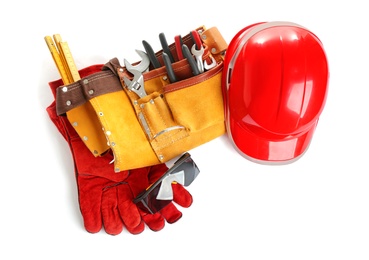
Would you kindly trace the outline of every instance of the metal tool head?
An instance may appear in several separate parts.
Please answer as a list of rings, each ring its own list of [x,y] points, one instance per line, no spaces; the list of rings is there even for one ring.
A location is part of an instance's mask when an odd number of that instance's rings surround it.
[[[195,56],[200,73],[203,73],[204,71],[204,66],[202,58],[204,53],[204,49],[202,45],[198,51],[196,48],[196,44],[194,44],[191,49],[191,53]]]
[[[140,50],[136,50],[136,52],[141,58],[142,59],[140,63],[136,65],[133,65],[130,63],[125,59],[124,60],[124,64],[127,70],[132,73],[132,70],[136,70],[140,72],[144,72],[148,70],[150,64],[150,60],[148,56],[145,52]]]
[[[129,90],[130,90],[136,93],[141,98],[147,95],[147,94],[144,88],[144,82],[143,75],[141,71],[134,69],[130,69],[132,70],[129,70],[133,75],[134,76],[132,80],[130,80],[126,77],[123,78],[124,82]]]
[[[207,61],[204,61],[204,68],[205,70],[209,70],[215,67],[217,64],[216,59],[215,61],[214,57],[211,57],[211,59],[212,63],[210,64],[207,63]]]
[[[202,45],[198,51],[196,48],[196,44],[194,44],[191,49],[191,53],[195,56],[202,56],[204,53],[204,49]]]
[[[128,72],[129,71],[132,75],[133,73],[133,79],[131,80],[126,77],[123,78],[125,84],[126,84],[127,88],[136,93],[139,97],[143,97],[147,95],[145,91],[144,86],[143,72],[147,71],[149,69],[150,61],[149,57],[148,56],[145,52],[138,50],[136,50],[137,54],[142,58],[141,62],[136,65],[133,65],[130,63],[125,59],[124,60],[124,64]]]

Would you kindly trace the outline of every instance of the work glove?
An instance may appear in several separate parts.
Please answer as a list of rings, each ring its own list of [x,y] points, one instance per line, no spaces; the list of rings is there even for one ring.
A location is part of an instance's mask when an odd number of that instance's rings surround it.
[[[46,109],[50,118],[69,145],[73,158],[75,175],[78,189],[78,196],[79,204],[85,228],[88,232],[95,233],[100,231],[103,226],[107,234],[115,235],[120,234],[125,227],[128,232],[135,234],[140,234],[145,228],[145,223],[152,231],[158,231],[164,228],[165,222],[170,223],[174,223],[180,219],[182,214],[175,205],[175,203],[184,208],[191,206],[193,200],[191,194],[179,183],[172,183],[173,195],[173,201],[157,213],[153,214],[148,213],[140,209],[133,201],[136,196],[147,188],[152,183],[161,177],[168,168],[165,164],[160,164],[126,171],[114,172],[114,165],[111,163],[114,158],[110,151],[104,155],[96,158],[88,149],[69,122],[65,116],[57,116],[55,102],[54,100],[51,105]],[[62,84],[61,80],[49,83],[55,99],[55,94],[56,88]],[[83,70],[79,72],[83,74]]]

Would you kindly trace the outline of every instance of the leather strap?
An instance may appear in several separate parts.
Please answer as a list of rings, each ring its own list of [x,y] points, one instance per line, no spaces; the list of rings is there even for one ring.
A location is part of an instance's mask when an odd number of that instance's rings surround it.
[[[219,31],[217,27],[210,27],[212,28],[206,29],[200,33],[201,37],[201,39],[205,45],[209,48],[209,50],[215,59],[219,62],[224,59],[224,55],[227,48],[228,48],[228,44],[227,43],[220,32]]]
[[[101,95],[122,90],[122,86],[118,77],[110,70],[103,70],[85,77],[78,81],[67,86],[62,86],[56,89],[56,109],[58,115],[64,115],[68,111],[74,108],[83,104],[92,98]]]

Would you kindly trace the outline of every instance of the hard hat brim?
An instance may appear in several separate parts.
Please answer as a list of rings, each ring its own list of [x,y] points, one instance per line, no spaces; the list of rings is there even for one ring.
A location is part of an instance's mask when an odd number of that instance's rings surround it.
[[[227,133],[234,147],[241,155],[251,161],[263,164],[288,164],[294,162],[300,158],[307,150],[314,134],[318,121],[309,129],[305,132],[292,136],[286,136],[285,138],[272,140],[262,138],[262,136],[256,134],[240,124],[238,120],[233,120],[231,116],[229,116],[227,124]]]

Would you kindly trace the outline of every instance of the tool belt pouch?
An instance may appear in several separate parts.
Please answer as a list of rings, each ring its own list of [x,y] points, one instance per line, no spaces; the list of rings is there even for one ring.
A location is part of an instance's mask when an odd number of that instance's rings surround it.
[[[56,90],[56,96],[57,112],[59,116],[66,116],[74,129],[92,154],[96,157],[107,152],[110,148],[107,144],[105,136],[102,134],[100,121],[96,115],[95,111],[90,103],[85,101],[86,99],[82,92],[81,81],[68,85],[63,85],[62,79],[61,79],[48,83],[55,86],[59,86]],[[105,73],[101,74],[96,72],[100,72],[103,65],[99,64],[97,65],[93,65],[79,70],[79,74],[81,78],[89,77],[89,75],[96,73],[97,77],[91,76],[92,81],[96,80],[96,78],[104,77]]]
[[[216,66],[193,77],[191,67],[185,58],[171,64],[178,80],[173,83],[169,82],[165,66],[155,69],[151,67],[149,71],[143,73],[144,87],[147,95],[142,97],[127,88],[124,82],[124,78],[133,78],[124,66],[120,65],[118,59],[111,59],[97,74],[105,73],[116,77],[120,83],[119,88],[116,83],[108,85],[102,80],[93,86],[87,84],[82,92],[95,111],[101,125],[101,133],[105,136],[114,156],[114,164],[116,172],[153,165],[165,162],[181,154],[218,137],[225,133],[223,99],[221,85],[221,78],[223,66],[222,56],[227,46],[216,28],[206,30],[202,27],[198,29],[203,34],[207,33],[210,47],[204,42],[205,53],[203,57],[204,61],[211,56],[216,60]],[[189,34],[182,38],[184,43],[190,48],[194,44]],[[174,57],[178,60],[174,44],[170,44],[170,49]],[[156,53],[160,63],[164,64],[161,57],[162,51]],[[212,34],[216,34],[217,40],[213,39]],[[59,113],[66,112],[61,108]]]

